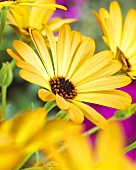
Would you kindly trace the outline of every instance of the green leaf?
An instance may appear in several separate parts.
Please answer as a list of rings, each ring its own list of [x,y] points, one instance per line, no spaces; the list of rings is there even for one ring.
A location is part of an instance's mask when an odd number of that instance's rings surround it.
[[[131,106],[127,106],[129,107],[125,110],[117,110],[115,113],[114,117],[118,120],[124,120],[132,116],[136,111],[136,104],[132,104]]]

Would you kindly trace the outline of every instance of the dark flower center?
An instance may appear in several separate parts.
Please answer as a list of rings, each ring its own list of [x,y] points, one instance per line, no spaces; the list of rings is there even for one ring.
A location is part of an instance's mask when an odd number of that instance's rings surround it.
[[[77,95],[77,91],[75,87],[71,81],[68,80],[70,79],[66,79],[63,77],[56,77],[52,79],[48,82],[50,83],[51,89],[54,94],[58,94],[59,95],[65,99],[72,99]]]

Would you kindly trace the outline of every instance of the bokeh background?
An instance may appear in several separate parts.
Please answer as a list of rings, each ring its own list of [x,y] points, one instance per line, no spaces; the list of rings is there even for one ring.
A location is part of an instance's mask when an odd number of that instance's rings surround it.
[[[59,16],[63,18],[77,18],[77,22],[70,24],[73,29],[77,30],[83,34],[83,35],[91,37],[95,40],[96,44],[96,52],[107,49],[106,45],[102,42],[102,34],[97,22],[93,14],[92,15],[92,10],[97,10],[98,12],[99,8],[104,8],[109,9],[109,7],[111,0],[57,0],[57,3],[61,4],[67,7],[69,9],[66,11],[64,11],[57,9],[52,17]],[[23,110],[39,107],[45,104],[38,98],[37,94],[38,86],[31,84],[23,80],[19,76],[19,69],[15,67],[14,72],[14,77],[13,81],[11,85],[8,89],[7,99],[8,103],[8,118],[19,112]],[[0,47],[0,67],[2,66],[2,62],[11,61],[11,59],[6,52],[6,48],[12,48],[12,40],[19,39],[17,36],[10,27],[11,26],[6,25],[3,38],[2,43]],[[124,126],[128,141],[127,140],[127,145],[135,141],[136,141],[136,113],[130,118],[121,122]],[[136,8],[136,0],[118,0],[124,17],[127,13],[130,8]],[[95,109],[101,113],[107,118],[111,117],[114,114],[115,110],[100,106],[92,105]],[[131,95],[135,104],[136,100],[136,82],[132,82],[132,84],[127,87],[124,87],[123,90],[127,92]],[[134,160],[136,160],[136,149],[128,153],[130,157]],[[94,126],[91,123],[85,119],[86,130]]]

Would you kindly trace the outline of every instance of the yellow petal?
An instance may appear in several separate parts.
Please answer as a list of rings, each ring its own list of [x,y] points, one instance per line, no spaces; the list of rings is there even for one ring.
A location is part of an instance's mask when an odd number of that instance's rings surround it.
[[[69,75],[69,71],[67,71],[71,69],[71,65],[73,61],[73,57],[80,44],[82,41],[82,37],[80,33],[76,31],[72,31],[71,34],[71,38],[70,51],[67,63],[65,69],[66,69],[66,73],[68,73],[66,75],[68,79],[71,77],[67,76]]]
[[[33,50],[26,44],[20,41],[16,40],[13,42],[13,45],[16,50],[23,59],[27,62],[31,64],[35,67],[45,76],[48,81],[49,77],[49,76],[46,71],[43,65],[43,64],[39,58]]]
[[[24,61],[17,61],[16,63],[17,67],[21,68],[29,72],[31,72],[39,76],[45,78],[42,76],[44,75],[40,73],[39,70],[38,71],[35,67],[28,63]]]
[[[73,105],[74,104],[81,109],[86,118],[88,119],[96,125],[105,130],[108,130],[109,129],[109,125],[108,122],[104,117],[91,107],[81,102],[75,101],[73,101]]]
[[[136,10],[132,9],[130,9],[127,14],[123,28],[122,37],[122,41],[120,47],[123,52],[125,48],[126,50],[134,39],[136,30],[136,22],[132,22],[135,20],[136,20]]]
[[[92,11],[96,18],[100,26],[102,31],[103,31],[104,35],[106,34],[105,28],[106,30],[105,25],[105,20],[104,22],[105,18],[109,18],[109,14],[107,10],[103,8],[100,8],[99,10],[99,14],[95,11],[94,10]]]
[[[32,38],[33,43],[34,43],[37,50],[39,54],[42,61],[42,62],[47,70],[47,71],[51,78],[52,77],[53,79],[54,75],[54,72],[52,64],[51,59],[49,52],[45,43],[45,41],[43,37],[38,30],[31,28],[33,29],[29,29],[31,38]]]
[[[71,23],[76,21],[76,19],[72,18],[68,18],[64,19],[57,17],[53,18],[52,19],[48,21],[48,25],[53,32],[54,32],[58,31],[63,24],[67,23]]]
[[[6,50],[9,55],[13,58],[18,61],[22,61],[23,60],[21,56],[16,52],[11,49],[8,49]]]
[[[62,10],[67,10],[67,8],[61,5],[57,4],[48,4],[40,3],[42,4],[36,3],[19,3],[20,6],[29,6],[36,7],[45,8],[51,10],[55,10],[57,8],[64,9]]]
[[[96,48],[95,47],[94,40],[92,38],[88,38],[84,40],[77,49],[74,54],[72,62],[70,66],[70,69],[68,71],[68,76],[71,80],[71,78],[76,71],[78,71],[78,69],[82,66],[83,62],[87,61],[88,59],[88,58],[92,57],[92,51]],[[93,46],[93,50],[92,49]]]
[[[109,18],[105,18],[105,22],[106,28],[107,37],[109,44],[109,46],[112,52],[113,51],[115,53],[116,53],[117,45],[116,40],[116,36],[114,26]]]
[[[130,77],[126,76],[118,75],[116,76],[112,76],[100,78],[87,83],[83,84],[79,86],[77,86],[78,93],[79,92],[87,92],[94,91],[107,90],[111,90],[117,88],[119,88],[127,85],[131,83],[132,79],[131,81]]]
[[[43,23],[47,23],[47,22],[50,18],[54,12],[54,10],[50,10],[45,8],[39,8],[31,7],[31,11],[30,22],[29,20],[30,24],[29,26],[31,26],[35,28],[39,28],[39,30],[41,30],[42,24]],[[47,4],[45,3],[50,3],[54,4],[55,2],[55,0],[47,0],[49,1],[45,0],[36,0],[36,3],[43,3]]]
[[[110,8],[110,14],[112,25],[114,26],[114,30],[116,37],[115,35],[116,42],[116,46],[119,46],[121,41],[122,31],[122,15],[120,7],[117,1],[113,1],[112,3],[111,1]]]
[[[124,53],[128,60],[129,62],[129,59],[135,57],[136,55],[136,50],[135,49],[136,45],[136,41],[135,38],[131,44],[130,44],[128,48],[124,49],[122,50],[124,50],[123,53]]]
[[[27,81],[40,86],[43,87],[48,88],[46,89],[50,90],[50,86],[47,80],[46,82],[46,79],[44,79],[40,76],[26,70],[21,70],[20,73],[20,77],[21,77]]]
[[[112,61],[108,63],[110,64],[108,64],[103,68],[98,71],[92,75],[91,75],[87,78],[83,80],[76,84],[76,86],[78,86],[87,82],[97,79],[104,77],[108,77],[108,76],[112,75],[121,69],[122,65],[118,60],[112,60]]]
[[[38,95],[41,100],[45,102],[46,102],[50,101],[55,100],[56,97],[55,96],[53,93],[45,89],[39,89],[38,91]]]
[[[68,115],[70,119],[74,122],[78,124],[81,124],[83,122],[84,118],[84,116],[81,110],[75,105],[71,103],[69,103],[69,109],[64,111],[68,114]]]
[[[88,62],[82,63],[82,64],[77,71],[78,72],[74,72],[73,76],[71,77],[71,81],[78,85],[79,82],[82,81],[93,74],[101,69],[107,65],[113,58],[113,54],[112,52],[107,50],[108,51],[103,51],[95,55],[88,60],[86,61]]]
[[[57,58],[56,45],[56,41],[54,36],[51,30],[48,26],[44,24],[43,26],[47,35],[49,43],[50,43],[51,53],[52,53],[54,68],[56,77],[57,75],[57,69],[58,71],[57,64]]]
[[[79,92],[78,96],[75,97],[75,100],[83,101],[86,102],[93,103],[106,106],[110,107],[124,110],[130,105],[132,101],[131,96],[126,93],[122,91],[116,90],[112,90],[108,91],[94,92],[89,93],[85,94],[87,93],[82,94],[82,93],[80,94]]]
[[[58,107],[62,110],[66,110],[69,109],[69,105],[67,101],[62,97],[60,95],[56,94],[56,103]]]
[[[125,148],[125,140],[123,128],[120,124],[116,122],[115,124],[115,122],[110,124],[110,128],[109,131],[110,133],[105,132],[107,131],[99,131],[96,137],[96,152],[99,157],[99,160],[100,158],[102,162],[103,161],[109,160],[109,156],[110,158],[112,157],[113,159],[112,161],[112,158],[111,160],[112,164],[116,163],[113,161],[115,159],[118,158],[119,154],[119,153],[124,146]],[[110,149],[110,153],[109,151]],[[114,137],[115,136],[117,137]]]
[[[57,53],[58,59],[58,75],[61,76],[65,76],[66,72],[65,74],[65,67],[67,64],[67,62],[69,58],[70,47],[71,35],[71,29],[69,25],[68,24],[64,24],[61,28],[59,32],[58,38],[57,49],[58,55]]]
[[[44,108],[39,108],[33,111],[27,112],[16,117],[7,121],[2,125],[5,126],[5,127],[12,123],[12,128],[10,128],[10,134],[14,137],[17,144],[20,148],[26,144],[29,140],[30,139],[44,126],[45,122],[46,112]],[[25,129],[24,127],[25,124]]]

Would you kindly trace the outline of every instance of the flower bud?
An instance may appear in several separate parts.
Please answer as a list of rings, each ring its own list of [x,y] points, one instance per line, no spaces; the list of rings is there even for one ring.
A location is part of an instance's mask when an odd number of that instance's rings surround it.
[[[125,110],[117,110],[115,113],[114,117],[118,120],[124,120],[128,118],[133,115],[136,111],[136,104],[132,104],[131,106],[127,106],[129,107]]]
[[[1,70],[0,71],[0,86],[7,86],[8,87],[11,83],[13,79],[12,67],[11,66],[9,62],[5,62],[7,63],[3,63],[2,66]]]

